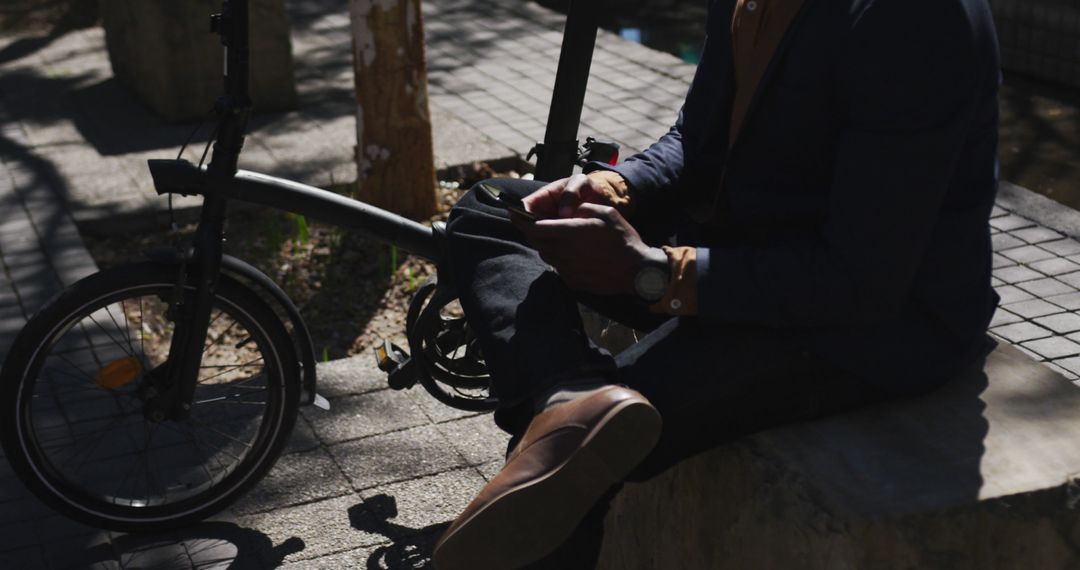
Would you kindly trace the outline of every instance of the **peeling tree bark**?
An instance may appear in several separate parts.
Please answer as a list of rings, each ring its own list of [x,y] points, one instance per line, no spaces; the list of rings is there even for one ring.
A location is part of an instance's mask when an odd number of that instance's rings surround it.
[[[349,0],[352,22],[357,108],[357,136],[356,157],[358,169],[357,197],[364,201],[414,219],[425,219],[435,214],[437,207],[435,172],[428,97],[426,64],[420,0]]]

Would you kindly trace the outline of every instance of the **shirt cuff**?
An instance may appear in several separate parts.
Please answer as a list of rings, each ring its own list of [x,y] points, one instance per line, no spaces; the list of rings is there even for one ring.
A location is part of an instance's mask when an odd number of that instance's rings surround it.
[[[681,247],[661,246],[668,258],[671,277],[667,291],[662,299],[649,307],[651,311],[661,313],[680,316],[687,316],[696,315],[698,311],[697,294],[697,249],[693,247]]]
[[[620,173],[609,170],[595,170],[587,174],[588,177],[599,185],[602,192],[616,209],[626,217],[632,213],[634,205],[629,191],[629,187],[625,179]]]

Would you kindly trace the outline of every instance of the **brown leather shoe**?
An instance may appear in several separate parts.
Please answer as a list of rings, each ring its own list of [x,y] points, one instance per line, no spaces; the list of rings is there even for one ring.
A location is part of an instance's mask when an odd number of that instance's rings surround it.
[[[518,568],[542,557],[567,539],[582,518],[607,489],[624,478],[652,449],[660,436],[661,422],[659,413],[640,393],[624,387],[612,386],[596,393],[549,409],[536,416],[503,468],[480,492],[448,529],[436,546],[433,558],[437,570],[498,570]]]

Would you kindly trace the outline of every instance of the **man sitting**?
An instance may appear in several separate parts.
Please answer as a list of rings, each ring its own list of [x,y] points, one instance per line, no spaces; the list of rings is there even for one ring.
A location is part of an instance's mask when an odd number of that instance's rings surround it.
[[[650,148],[615,167],[591,163],[585,174],[545,185],[515,179],[487,183],[519,197],[539,221],[508,213],[492,194],[475,187],[456,205],[449,222],[449,251],[461,303],[482,347],[499,402],[496,424],[515,436],[506,464],[445,533],[433,557],[439,570],[515,568],[541,559],[567,539],[594,505],[627,476],[647,477],[686,457],[752,431],[933,389],[984,356],[986,328],[997,301],[990,284],[991,251],[988,221],[996,186],[998,60],[995,34],[986,0],[713,0],[702,61],[674,127]],[[579,300],[636,329],[650,332],[617,358],[591,344],[581,329]]]

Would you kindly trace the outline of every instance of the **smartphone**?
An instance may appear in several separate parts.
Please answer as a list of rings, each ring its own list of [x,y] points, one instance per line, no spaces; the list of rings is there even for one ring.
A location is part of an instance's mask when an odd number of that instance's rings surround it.
[[[498,200],[503,207],[512,212],[533,222],[538,219],[536,215],[526,210],[523,200],[512,194],[500,191],[498,188],[483,183],[479,183],[480,188],[491,196]]]

